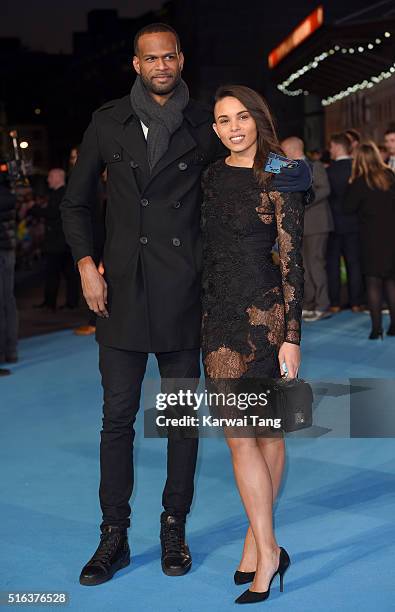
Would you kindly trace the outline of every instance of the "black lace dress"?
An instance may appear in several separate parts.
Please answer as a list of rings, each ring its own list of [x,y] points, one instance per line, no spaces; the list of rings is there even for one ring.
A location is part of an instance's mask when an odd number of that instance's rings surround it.
[[[228,166],[224,160],[219,160],[207,168],[203,176],[204,198],[202,212],[203,252],[204,256],[202,304],[203,308],[202,329],[202,341],[203,361],[206,378],[279,377],[278,351],[284,341],[300,344],[303,288],[302,239],[303,235],[304,193],[264,192],[255,179],[253,169]],[[280,266],[274,264],[271,252],[278,236]]]

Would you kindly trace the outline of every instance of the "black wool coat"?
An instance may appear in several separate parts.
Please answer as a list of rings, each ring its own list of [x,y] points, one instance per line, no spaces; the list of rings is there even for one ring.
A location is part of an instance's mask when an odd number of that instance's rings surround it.
[[[123,349],[147,352],[163,352],[199,348],[201,323],[200,278],[202,263],[200,227],[201,189],[201,174],[206,166],[227,153],[212,129],[213,116],[210,110],[191,100],[185,109],[183,123],[171,138],[168,151],[150,172],[147,159],[146,142],[139,119],[133,112],[129,96],[109,102],[93,113],[92,120],[85,133],[76,165],[72,171],[61,207],[64,231],[75,261],[89,255],[93,257],[91,209],[99,175],[107,167],[107,202],[103,259],[108,290],[109,319],[97,318],[96,339],[102,344]]]

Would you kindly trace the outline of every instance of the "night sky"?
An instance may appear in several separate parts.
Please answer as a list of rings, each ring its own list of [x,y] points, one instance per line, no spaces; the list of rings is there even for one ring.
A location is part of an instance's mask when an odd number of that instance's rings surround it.
[[[70,53],[72,49],[72,32],[77,31],[87,31],[86,13],[94,9],[117,9],[119,17],[136,17],[151,10],[158,10],[163,4],[165,0],[0,0],[0,37],[19,37],[22,42],[33,50]],[[276,44],[285,36],[305,17],[321,3],[325,8],[325,21],[371,6],[371,0],[311,0],[282,0],[281,5],[283,10],[271,12],[270,27]],[[212,4],[224,7],[226,12],[226,0],[212,0]],[[272,8],[272,0],[249,0],[266,3]],[[234,27],[237,31],[237,22]]]
[[[86,31],[86,13],[93,9],[117,9],[120,17],[136,17],[150,10],[160,9],[164,0],[28,0],[2,0],[0,4],[0,37],[21,37],[22,43],[34,50],[57,52],[62,51],[68,54],[72,49],[72,31]]]

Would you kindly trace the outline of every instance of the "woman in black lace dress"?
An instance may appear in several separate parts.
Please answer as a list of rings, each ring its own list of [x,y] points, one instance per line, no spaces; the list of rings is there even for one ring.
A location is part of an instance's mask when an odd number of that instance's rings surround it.
[[[212,164],[203,175],[204,199],[202,213],[202,225],[204,252],[202,337],[203,363],[207,380],[271,377],[281,377],[284,362],[289,378],[297,376],[300,360],[301,315],[303,291],[302,247],[304,202],[302,193],[281,193],[271,188],[272,175],[263,171],[269,151],[281,153],[269,109],[263,99],[251,89],[240,85],[219,89],[216,96],[214,129],[230,152],[229,156]],[[280,484],[284,465],[285,446],[282,434],[267,432],[265,436],[226,437],[231,452],[236,482],[250,522],[245,541],[242,558],[235,576],[237,585],[254,580],[252,586],[236,602],[243,603],[266,599],[271,578],[278,571],[281,577],[290,562],[286,551],[278,546],[273,530],[272,509]],[[279,267],[273,263],[271,251],[277,237],[279,250]]]

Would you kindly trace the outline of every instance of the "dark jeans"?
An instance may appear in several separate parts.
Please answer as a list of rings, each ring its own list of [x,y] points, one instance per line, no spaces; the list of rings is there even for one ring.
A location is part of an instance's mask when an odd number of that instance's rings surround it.
[[[139,406],[142,383],[146,368],[148,353],[129,351],[99,345],[99,363],[104,393],[103,418],[100,449],[100,465],[101,477],[99,495],[103,518],[102,527],[106,525],[130,526],[130,509],[129,501],[132,494],[134,482],[133,447],[135,434],[134,424]],[[190,509],[194,490],[194,477],[198,446],[198,438],[173,439],[169,436],[167,444],[167,478],[162,497],[162,504],[165,510],[184,518]],[[197,378],[196,387],[200,376],[200,350],[196,349],[174,352],[156,353],[163,388],[165,378]]]
[[[44,296],[44,301],[49,307],[56,308],[58,290],[62,274],[64,275],[66,283],[66,305],[70,307],[77,307],[79,300],[79,286],[80,282],[79,275],[75,268],[71,253],[67,252],[59,253],[45,253],[46,263],[46,272]]]
[[[363,283],[360,259],[360,238],[359,233],[355,232],[342,234],[334,232],[330,232],[328,240],[327,255],[327,267],[329,295],[331,306],[340,306],[340,258],[343,254],[347,272],[349,301],[352,306],[361,305],[363,298]]]
[[[5,358],[15,356],[17,351],[17,336],[18,322],[16,304],[14,293],[15,263],[15,252],[12,250],[0,250],[0,363],[4,362]]]

